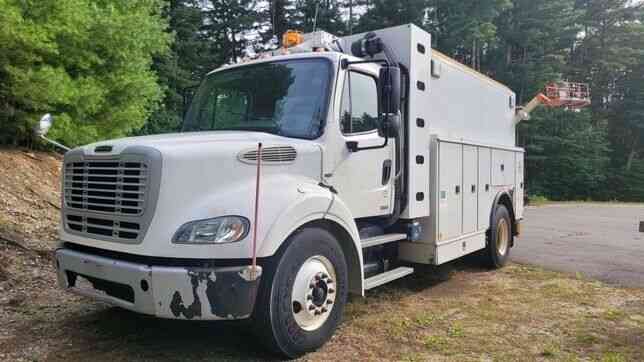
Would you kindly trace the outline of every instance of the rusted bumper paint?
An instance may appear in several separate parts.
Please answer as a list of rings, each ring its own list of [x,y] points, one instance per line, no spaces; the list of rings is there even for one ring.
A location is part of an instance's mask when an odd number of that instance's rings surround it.
[[[137,312],[152,315],[163,318],[209,320],[234,319],[242,319],[250,317],[253,309],[261,276],[261,266],[254,269],[250,266],[207,268],[152,266],[123,261],[89,254],[63,248],[56,251],[56,261],[58,272],[58,280],[61,287],[71,292]]]

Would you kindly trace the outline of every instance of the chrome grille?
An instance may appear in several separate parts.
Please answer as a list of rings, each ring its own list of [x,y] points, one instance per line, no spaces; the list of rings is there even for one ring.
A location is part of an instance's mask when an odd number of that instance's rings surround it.
[[[140,224],[136,222],[129,222],[92,217],[81,215],[68,214],[66,218],[67,225],[69,229],[90,234],[99,235],[120,239],[133,240],[138,238],[140,230]]]
[[[151,222],[158,197],[162,165],[160,152],[149,147],[133,146],[122,151],[119,155],[109,156],[87,156],[83,149],[72,150],[65,155],[62,184],[63,196],[63,219],[66,232],[95,239],[128,243],[137,243],[142,241]]]
[[[90,160],[92,161],[70,162],[65,165],[64,178],[64,196],[65,206],[74,210],[83,210],[120,215],[142,215],[145,205],[145,192],[148,178],[147,165],[142,162],[127,162],[116,160]]]

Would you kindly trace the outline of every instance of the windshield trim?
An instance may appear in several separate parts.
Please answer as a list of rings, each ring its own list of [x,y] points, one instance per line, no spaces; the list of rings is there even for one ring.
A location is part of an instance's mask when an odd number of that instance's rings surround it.
[[[335,84],[333,83],[335,71],[333,60],[327,57],[318,56],[313,57],[286,59],[282,59],[232,67],[214,71],[207,74],[201,81],[190,103],[189,107],[186,111],[181,123],[181,129],[180,133],[205,132],[205,130],[185,130],[186,125],[186,121],[190,112],[194,100],[197,96],[203,85],[209,78],[217,75],[242,69],[264,66],[268,64],[273,64],[320,61],[321,60],[327,63],[328,67],[328,74],[326,95],[324,96],[324,104],[321,112],[321,125],[318,134],[313,137],[306,137],[286,136],[271,132],[254,130],[245,130],[241,129],[235,131],[246,132],[259,132],[288,138],[310,140],[316,140],[323,136],[326,130],[331,98],[335,92]],[[231,131],[229,130],[207,130],[210,132]]]

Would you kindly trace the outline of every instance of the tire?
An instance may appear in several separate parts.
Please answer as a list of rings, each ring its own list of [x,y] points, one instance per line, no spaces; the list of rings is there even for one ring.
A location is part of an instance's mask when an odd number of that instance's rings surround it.
[[[284,249],[277,253],[273,263],[266,268],[256,303],[252,329],[259,335],[260,339],[270,350],[289,358],[297,358],[308,352],[316,350],[329,340],[340,323],[348,292],[348,280],[347,265],[341,248],[335,237],[328,231],[321,228],[303,228],[287,239]]]
[[[509,258],[511,246],[513,245],[512,225],[510,215],[505,205],[498,204],[495,209],[492,222],[488,233],[486,247],[483,251],[483,261],[485,265],[493,269],[499,269],[506,265]]]

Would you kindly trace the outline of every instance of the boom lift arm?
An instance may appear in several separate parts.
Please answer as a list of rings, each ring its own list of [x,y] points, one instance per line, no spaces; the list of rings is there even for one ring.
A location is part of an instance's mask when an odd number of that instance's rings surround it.
[[[518,107],[514,119],[515,125],[524,120],[528,120],[531,112],[535,110],[538,106],[543,105],[550,107],[565,107],[569,109],[579,109],[587,106],[591,104],[589,89],[587,84],[561,81],[549,83],[545,88],[544,92],[537,94],[532,100],[522,107]]]

